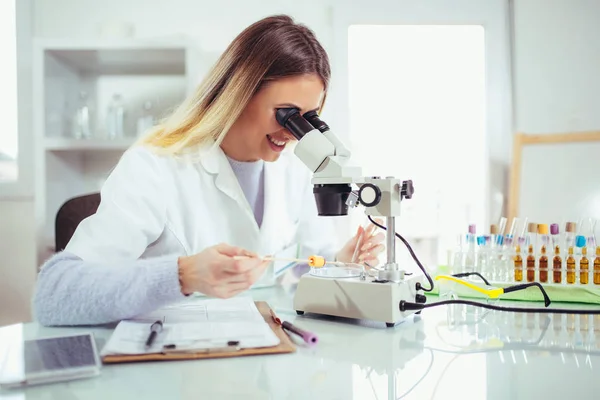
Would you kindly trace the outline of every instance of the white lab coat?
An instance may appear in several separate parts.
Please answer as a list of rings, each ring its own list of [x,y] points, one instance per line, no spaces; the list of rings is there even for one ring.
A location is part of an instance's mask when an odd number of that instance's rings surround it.
[[[300,256],[319,254],[331,259],[341,244],[336,239],[331,217],[318,217],[310,182],[311,172],[291,153],[281,155],[278,161],[265,163],[265,202],[262,226],[258,226],[251,208],[221,147],[213,146],[202,149],[196,161],[159,155],[144,147],[133,147],[126,152],[101,189],[101,203],[96,214],[82,221],[65,250],[85,260],[108,264],[112,261],[169,256],[193,255],[212,245],[224,243],[242,247],[262,255],[296,255],[296,247]],[[272,265],[255,286],[274,284],[277,266]]]

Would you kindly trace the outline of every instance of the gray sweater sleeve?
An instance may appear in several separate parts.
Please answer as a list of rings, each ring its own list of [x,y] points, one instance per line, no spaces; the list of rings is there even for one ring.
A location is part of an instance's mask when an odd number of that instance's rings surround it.
[[[55,255],[44,264],[39,274],[33,302],[35,316],[39,323],[46,326],[73,325],[93,325],[113,322],[150,312],[164,305],[180,300],[185,297],[181,292],[176,258],[129,261],[125,261],[119,264],[106,265],[85,261],[71,253],[63,252]]]

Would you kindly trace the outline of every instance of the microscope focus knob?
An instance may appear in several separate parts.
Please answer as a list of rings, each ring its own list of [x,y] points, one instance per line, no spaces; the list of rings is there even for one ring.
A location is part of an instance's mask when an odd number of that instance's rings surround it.
[[[375,206],[380,203],[381,197],[381,190],[375,185],[370,183],[366,183],[361,186],[358,195],[359,195],[359,199],[362,204],[367,207],[371,207]]]
[[[402,181],[401,194],[402,198],[411,199],[414,192],[414,188],[413,185],[412,180]]]

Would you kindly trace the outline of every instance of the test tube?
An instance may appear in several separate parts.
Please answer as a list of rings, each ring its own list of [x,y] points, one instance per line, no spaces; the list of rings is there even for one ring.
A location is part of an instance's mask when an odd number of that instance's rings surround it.
[[[506,236],[503,245],[500,267],[500,272],[499,281],[511,281],[510,275],[511,276],[510,272],[512,264],[512,252],[513,236]]]
[[[499,242],[499,230],[497,225],[493,224],[490,227],[490,246],[488,250],[489,259],[487,272],[490,277],[495,280],[497,278],[498,270],[497,265]]]
[[[516,231],[517,226],[519,219],[516,217],[514,217],[511,223],[510,229],[508,233],[506,235],[507,238],[514,238],[514,235]]]
[[[476,245],[476,224],[470,224],[468,228],[467,241],[467,251],[465,255],[465,272],[474,272],[475,265]]]
[[[497,244],[498,244],[498,234],[499,230],[497,225],[496,224],[492,224],[490,227],[490,232],[492,247],[496,246],[494,245]]]
[[[459,273],[464,272],[464,264],[465,246],[466,236],[463,234],[459,234],[457,240],[457,246],[456,250],[454,254],[452,269],[453,273]]]
[[[576,234],[575,239],[576,253],[577,257],[580,257],[582,253],[582,249],[586,244],[586,239],[584,235],[583,234],[583,220],[580,220],[578,225],[576,227]]]
[[[565,240],[566,240],[565,246],[567,250],[575,245],[575,238],[576,226],[577,226],[575,222],[568,222],[567,221],[565,230],[566,232]]]
[[[502,245],[503,244],[505,227],[506,227],[507,218],[503,217],[502,216],[497,227],[498,228],[497,235],[495,243],[498,245]]]
[[[528,224],[528,217],[525,217],[523,223],[520,234],[521,237],[526,237],[526,233]]]
[[[595,251],[596,244],[595,233],[595,227],[596,221],[590,217],[589,222],[590,225],[587,238],[587,247],[592,250],[590,251]]]

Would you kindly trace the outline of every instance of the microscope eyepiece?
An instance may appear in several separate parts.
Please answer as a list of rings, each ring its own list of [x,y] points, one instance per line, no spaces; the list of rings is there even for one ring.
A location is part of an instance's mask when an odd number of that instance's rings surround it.
[[[324,133],[330,129],[328,125],[323,121],[319,118],[319,116],[316,111],[312,111],[305,113],[303,116],[313,127],[317,129],[322,133]]]
[[[281,108],[276,110],[276,119],[278,123],[290,131],[297,140],[301,140],[307,133],[315,129],[306,119],[301,116],[299,110],[296,108]]]
[[[317,170],[327,156],[333,155],[334,148],[330,141],[322,134],[329,130],[327,124],[320,119],[316,111],[312,111],[301,115],[298,108],[281,108],[276,110],[276,119],[278,123],[292,133],[299,143],[294,152],[305,162],[310,161],[307,165],[313,172]],[[313,192],[319,216],[339,216],[348,214],[348,207],[347,200],[352,190],[350,184],[326,183],[328,184],[314,184]],[[300,140],[310,132],[314,132],[307,136],[305,140]]]

